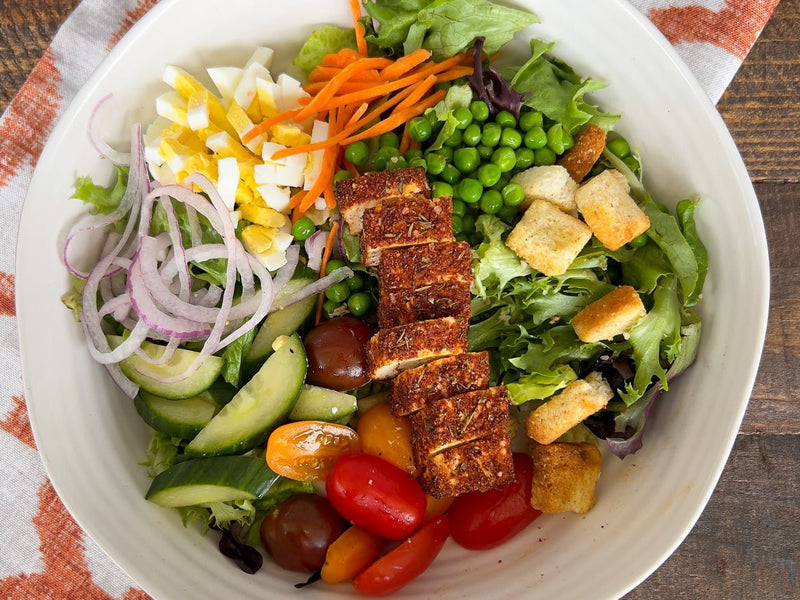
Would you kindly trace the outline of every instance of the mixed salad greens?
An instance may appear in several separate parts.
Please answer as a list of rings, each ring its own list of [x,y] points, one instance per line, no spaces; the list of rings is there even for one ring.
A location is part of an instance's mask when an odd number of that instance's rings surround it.
[[[109,372],[153,430],[146,466],[154,481],[146,497],[223,533],[219,548],[250,573],[261,567],[261,555],[250,547],[263,544],[278,563],[295,570],[321,570],[325,582],[354,579],[357,590],[380,594],[406,584],[432,561],[464,508],[443,503],[427,498],[428,517],[393,539],[408,538],[417,558],[387,589],[376,583],[380,571],[400,559],[384,552],[383,539],[361,523],[348,529],[336,512],[313,499],[340,455],[373,447],[366,422],[383,419],[378,438],[407,439],[407,426],[386,412],[385,387],[364,377],[363,348],[374,326],[378,291],[374,273],[361,264],[357,239],[340,220],[333,191],[334,180],[386,169],[424,167],[435,196],[453,197],[453,233],[472,247],[474,277],[469,335],[469,351],[489,351],[492,385],[505,384],[513,403],[525,413],[591,371],[600,371],[615,393],[608,405],[565,434],[564,439],[605,443],[621,459],[639,450],[656,398],[696,357],[701,322],[693,307],[700,301],[709,259],[693,223],[697,200],[680,200],[674,213],[651,198],[643,185],[640,158],[613,128],[619,117],[592,104],[587,96],[605,84],[581,76],[552,54],[555,44],[531,39],[529,60],[517,67],[496,68],[494,60],[516,33],[537,21],[534,14],[479,0],[378,0],[352,3],[355,27],[320,26],[303,45],[293,63],[307,79],[303,84],[283,73],[274,81],[268,69],[271,52],[261,47],[243,69],[224,67],[208,70],[220,96],[177,67],[168,67],[164,77],[174,90],[157,99],[159,118],[145,130],[134,125],[130,157],[103,152],[116,163],[114,183],[106,187],[82,177],[76,181],[74,196],[89,205],[91,214],[70,233],[63,255],[76,287],[63,298],[84,327],[90,352]],[[634,199],[650,220],[648,231],[613,252],[593,237],[564,274],[550,277],[536,271],[504,243],[520,219],[524,190],[512,177],[532,167],[554,165],[590,123],[607,133],[605,148],[590,174],[613,168],[626,176]],[[622,284],[636,288],[648,312],[625,335],[601,342],[581,342],[569,322],[580,311]],[[325,525],[303,523],[325,541],[319,562],[310,546],[288,548],[277,531],[289,521],[296,503]],[[74,265],[68,247],[77,234],[100,230],[107,236],[97,264],[87,273]],[[349,379],[339,379],[326,350],[349,356]],[[372,548],[355,568],[341,547]],[[398,511],[420,512],[415,493],[409,492],[408,505]],[[413,474],[407,454],[394,463]],[[534,511],[518,517],[522,527],[539,515]],[[347,488],[342,464],[336,483]],[[519,484],[509,494],[526,494]]]

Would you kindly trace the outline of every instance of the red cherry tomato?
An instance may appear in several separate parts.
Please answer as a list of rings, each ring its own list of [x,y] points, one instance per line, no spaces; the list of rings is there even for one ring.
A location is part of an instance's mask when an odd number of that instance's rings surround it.
[[[533,472],[533,465],[531,457],[525,454],[515,453],[513,457],[516,480],[500,489],[483,492],[471,492],[457,497],[449,510],[453,538],[457,543],[466,548],[476,550],[492,548],[510,539],[526,527],[542,513],[531,506],[531,491]]]
[[[369,595],[384,595],[395,591],[403,587],[426,570],[438,555],[449,536],[450,528],[448,515],[445,514],[424,526],[394,549],[379,559],[353,580],[353,585],[359,592]]]
[[[362,321],[353,317],[341,317],[321,322],[305,336],[304,341],[308,362],[307,380],[310,383],[340,391],[352,390],[368,383],[370,379],[367,372],[366,355],[366,345],[373,333],[371,328]]]
[[[326,481],[326,491],[330,501],[339,514],[354,524],[386,539],[397,540],[407,537],[421,524],[426,508],[426,497],[418,482],[410,477],[406,472],[379,457],[363,453],[344,455],[338,459]]]

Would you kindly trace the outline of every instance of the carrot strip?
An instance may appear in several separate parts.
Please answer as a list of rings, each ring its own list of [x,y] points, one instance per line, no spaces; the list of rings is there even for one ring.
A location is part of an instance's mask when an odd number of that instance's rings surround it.
[[[321,66],[343,68],[349,64],[358,60],[361,58],[357,51],[350,48],[344,48],[337,52],[324,56],[321,62]]]
[[[384,68],[380,72],[380,78],[385,81],[396,79],[400,77],[427,60],[431,55],[430,51],[421,48],[398,59],[392,64]]]
[[[335,67],[318,66],[311,71],[308,79],[309,83],[327,82],[340,73],[344,69]],[[383,81],[377,69],[371,69],[363,72],[354,74],[349,81],[358,82],[370,82],[374,83]]]
[[[333,221],[326,243],[323,253],[320,268],[320,277],[324,276],[326,268],[332,252],[334,240],[335,240],[338,233],[339,226],[338,221]],[[318,299],[317,308],[315,318],[315,323],[318,324],[321,319],[322,313],[322,307],[324,300],[324,294],[320,292]]]
[[[350,6],[353,19],[356,38],[356,42],[358,53],[365,58],[368,54],[367,44],[365,38],[365,33],[363,25],[358,21],[361,16],[361,9],[359,0],[350,0]]]
[[[422,81],[415,85],[415,89],[401,102],[397,106],[398,110],[409,107],[419,102],[422,98],[437,82],[437,77],[434,75],[430,75]]]
[[[404,126],[399,145],[398,149],[400,154],[404,154],[408,151],[411,142],[411,138],[409,132],[409,127],[407,121]]]
[[[357,93],[371,88],[377,83],[373,82],[349,81],[342,84],[337,92],[341,94],[350,93]],[[305,91],[312,96],[314,96],[321,92],[330,80],[318,82],[309,83],[302,86],[304,91]],[[304,97],[300,99],[301,104],[307,105],[314,98],[308,98]]]
[[[345,168],[351,175],[353,178],[360,176],[360,173],[355,165],[345,160],[344,163]]]
[[[289,204],[289,208],[294,208],[300,205],[301,202],[307,193],[306,191],[302,190],[290,198]]]
[[[244,134],[242,137],[242,143],[246,144],[259,135],[267,131],[270,127],[286,121],[294,117],[302,110],[298,108],[296,109],[291,109],[278,114],[263,121]]]
[[[437,83],[448,82],[463,77],[472,75],[475,69],[471,66],[457,66],[443,72],[436,76]]]
[[[347,145],[351,143],[376,136],[388,132],[402,124],[406,121],[420,114],[440,101],[445,95],[445,90],[439,90],[415,106],[398,111],[394,111],[391,115],[376,124],[357,134],[342,140],[341,145]]]

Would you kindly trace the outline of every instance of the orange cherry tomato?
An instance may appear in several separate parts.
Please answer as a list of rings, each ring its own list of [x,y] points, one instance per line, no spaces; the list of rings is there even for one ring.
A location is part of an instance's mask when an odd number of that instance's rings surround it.
[[[369,567],[377,558],[383,546],[384,542],[382,538],[360,527],[354,525],[341,534],[328,548],[320,574],[322,580],[329,584],[333,584],[351,580]]]
[[[309,481],[324,480],[332,469],[337,459],[344,454],[359,452],[361,446],[359,437],[356,431],[344,425],[321,421],[297,421],[279,427],[273,431],[267,442],[266,459],[267,465],[277,474],[299,481]]]
[[[379,457],[413,475],[416,471],[414,463],[411,442],[411,431],[409,422],[407,418],[394,416],[388,404],[382,403],[372,407],[359,417],[357,429],[361,442],[363,452]]]

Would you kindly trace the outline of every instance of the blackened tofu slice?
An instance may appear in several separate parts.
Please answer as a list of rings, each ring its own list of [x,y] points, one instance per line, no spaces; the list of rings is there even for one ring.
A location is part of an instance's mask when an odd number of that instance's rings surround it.
[[[445,242],[420,245],[407,248],[387,249],[381,253],[378,270],[381,289],[413,289],[432,284],[446,282],[471,283],[473,279],[471,249],[467,242]]]
[[[452,226],[452,200],[449,196],[431,199],[423,198],[409,198],[390,203],[382,203],[363,212],[363,227],[360,239],[362,262],[368,267],[377,267],[383,250],[439,242],[449,242],[454,241]]]
[[[354,235],[359,235],[362,230],[362,217],[365,210],[372,208],[383,202],[389,202],[405,198],[413,197],[430,198],[431,192],[425,171],[421,166],[401,169],[380,171],[375,173],[335,182],[335,195],[340,212],[347,223],[350,231]]]
[[[436,319],[449,316],[458,318],[469,319],[471,315],[471,297],[468,283],[445,282],[425,285],[414,289],[407,289],[399,288],[382,290],[379,295],[379,301],[377,311],[378,323],[381,328],[398,326],[421,320]]]
[[[446,450],[501,432],[507,432],[509,423],[509,396],[505,385],[491,388],[469,392],[427,403],[423,408],[410,416],[411,434],[411,442],[417,467],[424,465],[430,457]]]
[[[489,381],[489,363],[488,352],[461,354],[440,359],[400,373],[392,383],[390,402],[395,416],[409,415],[421,409],[428,402],[432,402],[467,392],[487,388]]]
[[[450,317],[416,322],[396,327],[381,329],[369,340],[367,348],[367,359],[370,378],[376,380],[390,379],[403,371],[436,359],[467,352],[467,344],[468,320]]]
[[[508,431],[499,431],[489,436],[484,437],[469,443],[445,450],[427,459],[424,465],[424,470],[419,480],[425,492],[436,498],[450,497],[473,491],[485,491],[501,487],[515,480],[510,439]]]

